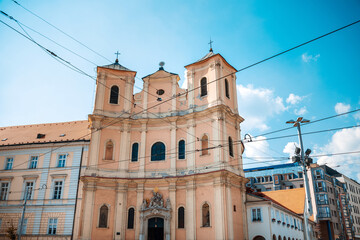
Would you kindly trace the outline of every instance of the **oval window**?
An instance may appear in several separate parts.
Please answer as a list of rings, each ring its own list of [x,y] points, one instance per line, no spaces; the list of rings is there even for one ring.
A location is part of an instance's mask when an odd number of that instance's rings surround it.
[[[159,95],[163,95],[164,94],[164,90],[163,89],[159,89],[159,91],[158,89],[156,93]]]

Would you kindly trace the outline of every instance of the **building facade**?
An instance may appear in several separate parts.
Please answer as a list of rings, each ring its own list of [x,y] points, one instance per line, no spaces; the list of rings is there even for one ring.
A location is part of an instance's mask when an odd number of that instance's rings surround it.
[[[275,240],[301,240],[305,239],[304,230],[304,223],[302,215],[283,205],[282,204],[261,192],[254,192],[248,191],[246,205],[247,210],[248,232],[250,240],[262,240],[266,239]],[[317,236],[315,232],[315,224],[313,221],[309,221],[309,230],[311,239],[317,239]],[[303,204],[305,200],[304,194],[301,194],[302,198],[293,200]]]
[[[87,121],[77,121],[73,122],[6,127],[0,128],[0,229],[0,238],[7,239],[6,232],[11,226],[15,226],[19,234],[24,204],[26,200],[26,207],[21,232],[23,239],[47,239],[52,238],[71,239],[73,228],[77,190],[81,164],[86,161],[90,137]]]
[[[356,181],[340,173],[337,178],[340,182],[344,184],[345,192],[341,194],[341,199],[344,204],[344,210],[343,214],[345,218],[344,222],[347,232],[352,233],[353,235],[353,239],[360,239],[360,184]]]
[[[238,114],[235,69],[220,55],[211,51],[199,61],[186,66],[188,91],[178,87],[179,75],[164,70],[162,63],[158,71],[143,78],[143,90],[133,96],[135,72],[119,64],[118,60],[113,64],[97,68],[97,86],[94,112],[89,117],[92,134],[87,167],[81,174],[81,184],[76,221],[81,223],[75,230],[75,238],[82,239],[247,239],[246,227],[245,192],[245,180],[242,167],[242,155],[244,148],[240,141],[240,124],[244,119]]]
[[[307,172],[309,180],[310,193],[314,215],[314,221],[318,223],[317,227],[320,229],[320,237],[327,239],[344,239],[348,237],[352,239],[347,233],[346,226],[343,225],[344,219],[343,208],[347,207],[346,202],[341,203],[340,195],[345,192],[343,184],[337,179],[339,173],[325,165],[320,166],[316,164],[312,164]],[[245,170],[245,176],[250,180],[248,186],[253,188],[256,191],[267,191],[302,188],[304,187],[304,182],[302,170],[302,167],[296,163],[291,163],[289,164],[284,164],[258,168],[248,169]]]

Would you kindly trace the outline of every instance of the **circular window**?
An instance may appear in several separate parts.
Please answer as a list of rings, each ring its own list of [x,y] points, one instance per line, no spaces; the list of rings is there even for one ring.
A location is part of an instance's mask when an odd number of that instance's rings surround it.
[[[164,90],[163,89],[159,89],[159,91],[158,89],[156,93],[159,95],[163,95],[164,94]]]

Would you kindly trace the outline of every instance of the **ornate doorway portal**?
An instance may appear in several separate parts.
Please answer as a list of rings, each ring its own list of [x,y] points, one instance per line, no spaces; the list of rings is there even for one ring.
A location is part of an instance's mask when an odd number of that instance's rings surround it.
[[[152,191],[153,196],[149,202],[144,200],[140,210],[140,231],[139,240],[170,240],[170,231],[171,209],[171,205],[169,197],[166,201],[166,204],[164,204],[163,196],[158,192]]]
[[[148,221],[148,240],[163,240],[164,238],[164,220],[163,218],[155,217],[154,218],[150,218]]]

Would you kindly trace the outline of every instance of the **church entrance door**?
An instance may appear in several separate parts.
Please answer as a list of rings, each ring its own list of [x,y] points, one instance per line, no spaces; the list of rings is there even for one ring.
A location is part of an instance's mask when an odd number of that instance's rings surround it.
[[[155,217],[154,218],[150,218],[148,221],[148,240],[163,240],[164,238],[164,220],[163,218]]]

